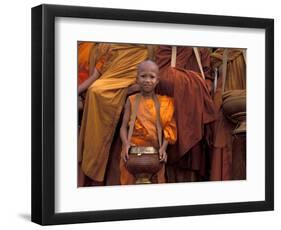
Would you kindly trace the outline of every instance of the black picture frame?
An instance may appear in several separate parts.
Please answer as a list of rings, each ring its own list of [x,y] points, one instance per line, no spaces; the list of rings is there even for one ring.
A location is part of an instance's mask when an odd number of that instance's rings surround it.
[[[222,16],[164,12],[101,8],[54,5],[40,5],[32,9],[32,210],[32,221],[42,225],[65,224],[91,222],[124,220],[150,218],[155,218],[187,216],[213,214],[232,213],[274,210],[274,204],[274,19]],[[178,206],[149,208],[127,209],[64,213],[55,213],[55,145],[55,65],[54,26],[56,17],[63,17],[97,19],[119,20],[145,22],[201,25],[249,28],[259,28],[265,30],[265,104],[265,145],[265,200],[245,202]]]

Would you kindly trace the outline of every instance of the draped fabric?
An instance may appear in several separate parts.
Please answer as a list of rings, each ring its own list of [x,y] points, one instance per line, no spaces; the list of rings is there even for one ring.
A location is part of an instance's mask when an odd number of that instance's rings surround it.
[[[133,132],[131,139],[131,143],[132,143],[138,146],[152,146],[157,148],[159,147],[156,126],[156,109],[152,98],[147,98],[141,97]],[[165,96],[157,95],[160,105],[160,118],[161,124],[163,131],[164,137],[168,142],[170,144],[174,144],[176,140],[177,136],[176,137],[177,132],[176,125],[173,115],[174,115],[174,103],[172,98]],[[131,113],[132,115],[133,106],[135,102],[136,95],[131,95],[129,99],[131,106]]]
[[[203,80],[192,48],[184,47],[177,47],[176,68],[170,67],[171,61],[171,46],[159,46],[156,55],[156,62],[160,68],[160,80],[156,92],[162,95],[166,95],[174,97],[175,105],[175,117],[178,129],[178,138],[175,145],[169,146],[167,150],[168,156],[167,174],[168,178],[168,182],[178,182],[195,180],[195,178],[191,178],[194,171],[198,177],[205,175],[205,154],[201,142],[204,135],[204,125],[214,121],[217,117],[217,110],[210,95],[208,87],[205,81]],[[210,51],[206,48],[200,48],[201,62],[207,78],[210,78]]]
[[[159,148],[158,138],[157,134],[156,123],[156,109],[152,98],[147,98],[141,97],[134,126],[133,133],[131,139],[131,143],[137,146],[152,146],[156,148]],[[176,123],[174,119],[174,106],[173,99],[169,97],[157,95],[159,101],[160,107],[160,120],[163,131],[163,135],[170,145],[171,144],[175,143],[177,136],[177,132]],[[129,173],[126,168],[123,159],[121,159],[120,166],[120,178],[121,184],[134,184],[135,180],[134,176]],[[157,174],[155,179],[157,183],[165,183],[165,169],[164,165]],[[131,114],[134,107],[136,95],[131,95],[129,99],[131,106]]]
[[[213,125],[213,147],[211,155],[211,161],[210,180],[220,180],[241,179],[245,179],[246,173],[245,160],[246,143],[245,136],[232,136],[232,131],[235,126],[224,116],[222,108],[222,70],[223,49],[218,49],[213,53],[211,55],[211,61],[213,68],[219,68],[219,74],[217,90],[214,96],[214,101],[217,107],[220,111],[218,120]],[[240,89],[246,89],[246,64],[244,58],[242,49],[228,49],[227,68],[225,87],[225,91]]]
[[[192,70],[200,74],[201,75],[199,67],[192,47],[185,47],[177,46],[177,50],[176,65],[175,67],[187,70]],[[170,67],[171,63],[171,56],[172,46],[159,46],[157,50],[156,51],[156,58],[159,69],[164,69]],[[210,50],[207,48],[198,48],[198,49],[200,56],[201,62],[205,77],[211,79],[212,79],[211,73],[210,62]]]
[[[220,109],[218,119],[212,124],[213,142],[211,145],[212,147],[210,159],[210,180],[214,181],[221,180],[228,180],[232,179],[232,167],[233,161],[232,156],[233,152],[232,147],[232,132],[233,126],[227,119],[223,114],[222,110]]]
[[[191,70],[198,73],[202,78],[201,74],[197,60],[192,47],[187,47],[177,46],[176,66],[174,67],[187,70]],[[205,78],[205,83],[209,89],[211,91],[213,78],[211,74],[210,56],[210,52],[211,53],[209,48],[205,48],[201,47],[203,48],[198,48],[198,50],[200,57],[201,63]],[[156,59],[160,69],[163,70],[171,66],[171,58],[172,46],[159,46],[156,50]]]
[[[103,44],[101,43],[95,47],[96,56],[93,54],[93,62],[98,70],[101,74],[100,78],[93,83],[88,89],[85,102],[82,121],[79,138],[78,155],[78,159],[81,164],[81,168],[84,174],[95,181],[102,182],[104,178],[109,155],[109,151],[117,123],[121,112],[125,102],[127,91],[127,87],[135,83],[137,72],[137,65],[147,59],[148,54],[147,47],[142,45]]]
[[[89,76],[90,66],[89,59],[90,61],[90,54],[95,45],[95,43],[91,42],[80,42],[78,45],[78,83],[79,85],[85,81]]]
[[[243,54],[243,50],[241,49],[230,49],[229,47],[228,51],[227,64],[227,69],[225,87],[224,91],[240,89],[246,89],[246,65]],[[217,49],[216,51],[211,54],[211,64],[213,68],[218,68],[219,70],[219,75],[218,84],[215,95],[214,96],[214,100],[218,108],[219,107],[221,106],[222,94],[222,69],[223,53],[224,49]]]
[[[243,49],[233,49],[229,48],[228,50],[227,65],[227,77],[225,85],[225,91],[229,90],[242,89],[246,89],[246,65],[243,54]],[[223,53],[224,49],[217,49],[216,51],[211,54],[211,62],[213,67],[220,67],[222,64],[223,57]]]
[[[175,103],[175,116],[178,129],[178,139],[175,145],[168,148],[172,152],[169,157],[170,163],[177,161],[203,138],[204,124],[210,123],[216,119],[216,110],[204,81],[199,74],[193,71],[189,71],[182,69],[174,68],[170,67],[161,73],[161,77],[157,91],[174,97]]]

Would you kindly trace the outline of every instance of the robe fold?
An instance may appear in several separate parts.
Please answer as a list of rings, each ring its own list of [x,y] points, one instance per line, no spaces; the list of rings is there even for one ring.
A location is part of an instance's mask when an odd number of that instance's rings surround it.
[[[204,125],[215,121],[217,117],[217,110],[210,95],[206,81],[203,80],[192,48],[184,47],[177,47],[177,51],[176,64],[175,68],[170,67],[171,61],[171,46],[159,46],[156,55],[156,62],[160,68],[160,81],[156,90],[157,93],[174,97],[175,105],[175,117],[178,129],[178,138],[175,145],[169,146],[167,150],[168,156],[167,172],[168,182],[174,182],[195,181],[206,175],[205,164],[205,153],[201,143],[204,133]],[[210,72],[210,51],[206,48],[199,48],[203,70],[207,80],[211,79]]]
[[[199,67],[192,47],[185,47],[177,46],[177,47],[176,67],[179,68],[187,70],[192,70],[196,72],[201,75]],[[171,63],[171,50],[172,50],[171,46],[159,46],[157,50],[156,51],[156,58],[159,69],[164,69],[170,67]],[[205,77],[208,79],[214,79],[211,75],[210,60],[210,50],[207,48],[198,48],[198,49],[200,56],[201,62]]]
[[[213,53],[211,55],[211,61],[213,68],[219,68],[218,84],[216,92],[214,96],[214,101],[218,109],[220,110],[219,115],[219,119],[212,125],[213,133],[213,138],[211,158],[210,180],[216,181],[217,180],[244,179],[246,178],[246,141],[245,136],[232,136],[232,131],[236,125],[232,123],[223,115],[222,102],[222,75],[223,49],[218,49]],[[227,68],[225,87],[225,91],[240,89],[246,89],[246,64],[243,55],[242,49],[228,49]]]
[[[78,83],[79,85],[85,81],[89,76],[90,66],[89,59],[90,61],[90,54],[95,45],[95,43],[91,42],[80,42],[78,45]]]
[[[198,73],[181,69],[170,67],[161,73],[161,78],[158,86],[157,91],[174,97],[175,103],[175,116],[178,128],[178,139],[177,143],[168,149],[172,152],[168,162],[172,163],[176,162],[202,139],[204,132],[204,124],[210,123],[216,119],[217,112],[204,81]]]
[[[109,155],[109,151],[117,123],[121,112],[125,102],[127,91],[127,87],[135,83],[137,72],[137,65],[148,58],[147,46],[142,45],[105,44],[101,43],[95,47],[96,56],[92,55],[94,60],[92,61],[97,69],[101,74],[100,78],[95,81],[88,89],[85,102],[82,121],[79,138],[78,149],[78,160],[81,164],[81,168],[84,174],[93,180],[99,182],[103,182]]]

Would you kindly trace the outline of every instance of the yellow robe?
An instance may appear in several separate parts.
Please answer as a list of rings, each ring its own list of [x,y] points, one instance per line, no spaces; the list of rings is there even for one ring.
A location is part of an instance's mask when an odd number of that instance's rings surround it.
[[[78,161],[80,162],[83,173],[95,181],[102,182],[104,178],[109,155],[109,151],[117,123],[124,105],[127,94],[127,87],[135,83],[137,72],[137,65],[148,58],[148,51],[146,46],[142,45],[105,44],[101,43],[95,47],[96,56],[94,56],[96,67],[101,74],[100,78],[93,83],[89,88],[87,92],[79,138],[78,153]]]
[[[246,89],[246,65],[243,54],[243,49],[233,48],[229,48],[228,51],[227,65],[227,69],[225,85],[225,91],[231,90],[242,89]],[[218,49],[213,53],[211,55],[211,60],[213,68],[218,67],[220,71],[218,75],[222,76],[222,69],[223,55],[224,49]],[[218,87],[214,96],[214,101],[218,108],[221,106],[222,102],[222,78],[221,76],[218,80]]]
[[[131,143],[137,146],[152,146],[156,148],[159,148],[157,132],[156,125],[156,111],[153,99],[141,97],[140,103],[138,109],[137,116],[135,121],[133,133],[131,139]],[[163,131],[164,138],[168,141],[169,144],[175,144],[177,137],[177,132],[176,123],[174,117],[174,102],[172,98],[164,96],[157,95],[159,101],[160,107],[160,120]],[[120,180],[121,184],[134,184],[135,178],[127,170],[123,158],[120,161]],[[156,179],[157,183],[165,183],[165,169],[164,165],[157,174],[157,178]],[[134,106],[136,95],[129,96],[131,107],[131,115]]]

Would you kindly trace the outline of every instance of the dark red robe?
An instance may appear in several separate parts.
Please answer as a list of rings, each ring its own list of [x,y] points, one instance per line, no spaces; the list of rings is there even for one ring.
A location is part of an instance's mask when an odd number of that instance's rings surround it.
[[[175,117],[178,129],[178,140],[175,145],[168,146],[167,152],[168,156],[167,174],[168,182],[174,182],[195,181],[204,179],[207,175],[206,166],[206,153],[204,145],[202,143],[204,135],[204,131],[205,125],[215,121],[217,117],[217,110],[212,100],[207,83],[202,77],[192,48],[186,47],[177,47],[176,67],[171,67],[171,54],[172,50],[171,46],[159,46],[156,55],[156,62],[160,69],[160,81],[156,90],[157,93],[174,97],[175,105]],[[201,62],[206,78],[210,79],[210,67],[209,50],[206,48],[200,48]]]

